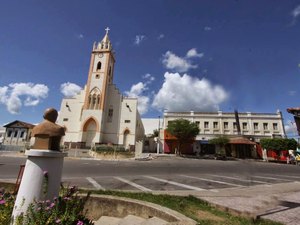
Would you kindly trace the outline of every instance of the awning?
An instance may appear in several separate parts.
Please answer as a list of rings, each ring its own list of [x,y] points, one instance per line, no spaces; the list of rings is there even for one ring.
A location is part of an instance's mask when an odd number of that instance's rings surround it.
[[[229,144],[244,144],[255,145],[256,143],[252,141],[249,140],[249,139],[241,137],[236,137],[238,138],[230,138],[229,140]]]

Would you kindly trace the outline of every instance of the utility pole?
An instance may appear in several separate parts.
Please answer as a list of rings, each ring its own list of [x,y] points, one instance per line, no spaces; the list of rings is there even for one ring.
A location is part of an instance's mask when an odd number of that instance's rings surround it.
[[[158,116],[158,130],[157,145],[157,154],[161,153],[160,152],[160,116]]]

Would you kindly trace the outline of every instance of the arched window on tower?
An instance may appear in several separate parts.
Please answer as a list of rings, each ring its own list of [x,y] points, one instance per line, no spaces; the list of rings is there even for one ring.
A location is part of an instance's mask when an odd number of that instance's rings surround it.
[[[99,61],[97,65],[97,71],[101,70],[101,66],[102,66],[101,62]]]

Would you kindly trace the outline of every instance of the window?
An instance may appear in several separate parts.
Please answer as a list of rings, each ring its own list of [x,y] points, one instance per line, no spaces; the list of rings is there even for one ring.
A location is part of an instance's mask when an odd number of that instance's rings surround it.
[[[213,127],[214,129],[218,129],[218,122],[213,122]]]
[[[98,74],[96,74],[95,78],[98,79],[100,78],[100,75]]]
[[[125,123],[130,123],[132,121],[128,120],[125,120]]]
[[[12,132],[13,131],[9,130],[7,136],[10,137],[12,136]]]
[[[254,124],[254,130],[258,130],[258,123],[254,123],[253,126]]]
[[[235,131],[237,128],[237,123],[235,122],[233,122],[233,127]]]
[[[18,135],[18,131],[15,131],[14,135],[15,139]]]
[[[243,130],[247,130],[247,123],[245,122],[242,123]]]
[[[224,122],[224,129],[228,129],[228,122]]]
[[[273,130],[278,130],[278,124],[277,123],[273,123]]]
[[[23,130],[20,134],[20,138],[23,138],[25,132]]]
[[[68,118],[63,118],[63,121],[68,121]]]
[[[102,66],[101,62],[99,61],[97,65],[97,71],[100,70],[101,70],[101,66]]]
[[[264,130],[268,130],[268,123],[263,123],[263,128]]]
[[[112,122],[113,114],[113,110],[111,107],[108,111],[108,122]]]
[[[196,125],[199,126],[200,122],[201,121],[195,121]]]
[[[204,124],[204,128],[208,129],[209,127],[209,122],[205,121]]]

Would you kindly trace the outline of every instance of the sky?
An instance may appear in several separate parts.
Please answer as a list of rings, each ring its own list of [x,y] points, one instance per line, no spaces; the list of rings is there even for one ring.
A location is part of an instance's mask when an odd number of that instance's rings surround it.
[[[114,76],[114,82],[122,94],[138,98],[140,115],[144,118],[157,118],[162,115],[163,110],[174,111],[215,111],[232,112],[236,109],[241,112],[274,113],[278,110],[282,111],[287,131],[291,135],[295,134],[295,130],[293,116],[285,111],[289,107],[299,107],[300,61],[300,1],[288,0],[191,0],[187,1],[175,0],[87,0],[50,0],[18,0],[1,0],[0,19],[0,126],[16,120],[20,120],[31,123],[39,123],[46,108],[53,107],[59,110],[62,98],[72,96],[82,89],[87,81],[90,57],[93,43],[101,41],[105,34],[105,28],[110,27],[109,35],[116,57]]]

